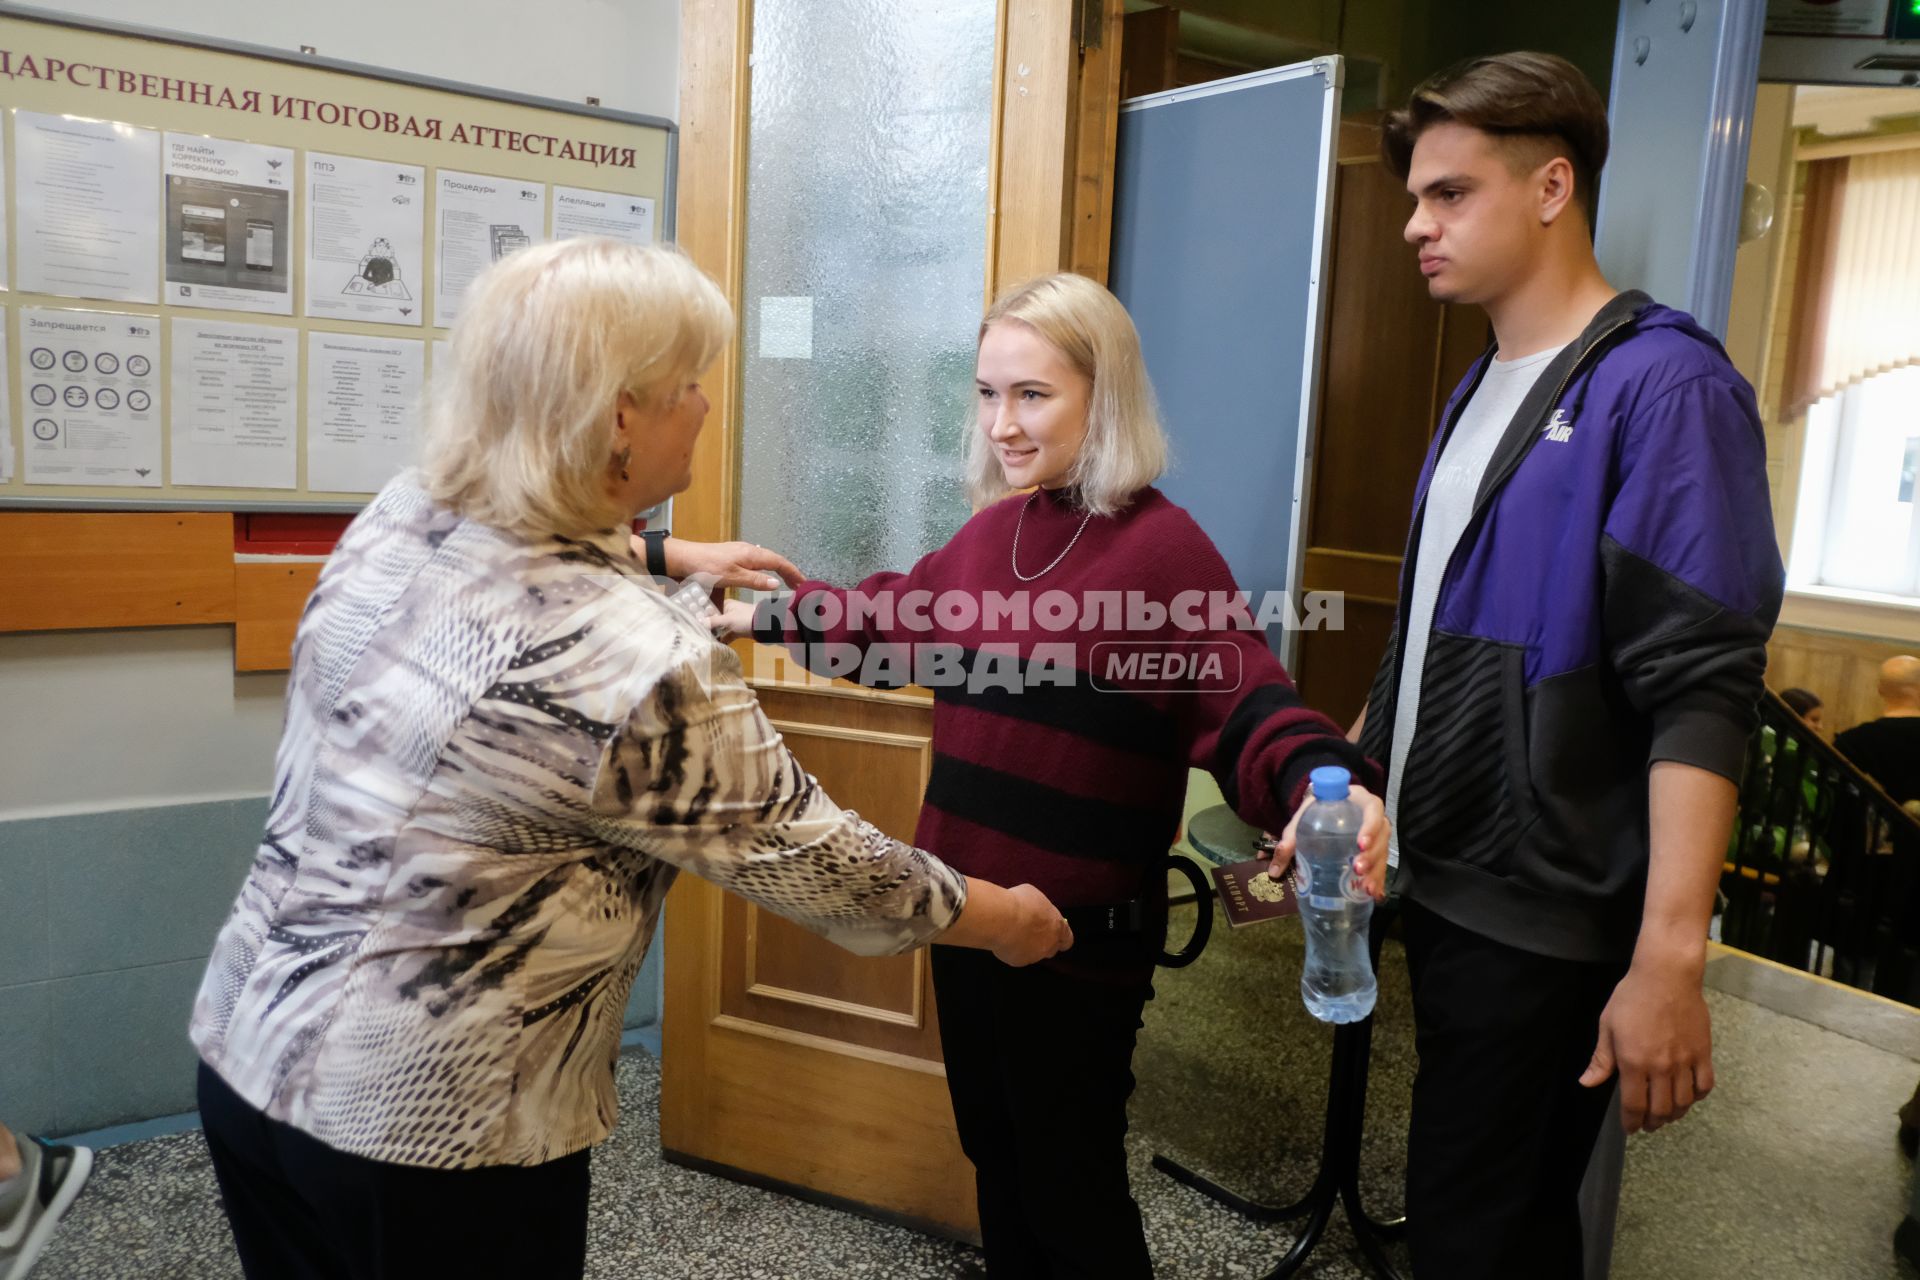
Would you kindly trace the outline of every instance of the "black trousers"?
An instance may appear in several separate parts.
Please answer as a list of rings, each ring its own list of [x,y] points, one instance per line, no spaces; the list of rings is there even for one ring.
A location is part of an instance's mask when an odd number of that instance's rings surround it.
[[[1487,939],[1410,902],[1403,915],[1414,1006],[1418,1065],[1413,1092],[1407,1199],[1409,1247],[1416,1280],[1580,1280],[1583,1271],[1578,1192],[1614,1086],[1585,1089],[1577,1082],[1595,1047],[1599,1018],[1626,965],[1581,963],[1541,956]]]
[[[986,952],[935,945],[932,966],[949,1088],[962,1147],[975,1167],[978,1202],[988,1273],[992,1280],[1142,1280],[1152,1276],[1140,1214],[1130,1192],[1123,1141],[1127,1128],[1126,1103],[1135,1085],[1130,1062],[1151,982],[1115,984],[1068,976],[1041,966],[1010,968]]]
[[[539,1166],[438,1170],[377,1161],[337,1151],[295,1128],[269,1118],[240,1097],[204,1063],[199,1069],[198,1094],[204,1131],[243,1269],[249,1280],[411,1280],[431,1276],[459,1276],[466,1280],[580,1277],[584,1272],[590,1153],[585,1150]]]

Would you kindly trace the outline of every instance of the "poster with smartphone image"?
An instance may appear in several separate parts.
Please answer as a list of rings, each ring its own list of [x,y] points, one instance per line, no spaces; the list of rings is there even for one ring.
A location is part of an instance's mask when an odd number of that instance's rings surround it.
[[[174,305],[280,315],[292,315],[291,218],[294,154],[290,149],[169,131],[163,145],[163,179],[165,190],[165,301]]]

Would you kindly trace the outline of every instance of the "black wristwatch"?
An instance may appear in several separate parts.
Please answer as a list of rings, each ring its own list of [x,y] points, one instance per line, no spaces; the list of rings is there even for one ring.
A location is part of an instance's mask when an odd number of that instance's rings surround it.
[[[640,532],[638,536],[643,540],[645,547],[645,565],[648,573],[655,577],[669,577],[664,549],[664,541],[671,536],[668,529],[649,529]]]

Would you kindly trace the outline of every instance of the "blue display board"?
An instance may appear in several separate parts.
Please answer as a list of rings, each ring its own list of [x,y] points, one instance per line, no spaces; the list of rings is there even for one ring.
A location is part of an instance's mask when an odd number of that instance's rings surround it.
[[[1127,101],[1119,120],[1110,286],[1133,315],[1173,449],[1173,464],[1160,488],[1192,514],[1221,550],[1241,587],[1254,593],[1297,590],[1324,326],[1323,282],[1329,255],[1330,207],[1343,63],[1332,57]],[[1292,634],[1273,628],[1268,637],[1283,660],[1293,657]]]

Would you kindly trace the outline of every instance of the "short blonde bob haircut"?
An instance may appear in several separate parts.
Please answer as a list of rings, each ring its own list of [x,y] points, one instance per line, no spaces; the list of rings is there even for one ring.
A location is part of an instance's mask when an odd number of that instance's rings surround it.
[[[1137,332],[1123,305],[1106,289],[1082,275],[1060,273],[1029,281],[1002,294],[989,309],[978,331],[981,340],[995,324],[1016,323],[1028,326],[1091,382],[1086,435],[1067,478],[1080,506],[1097,515],[1110,515],[1126,507],[1135,494],[1154,482],[1168,466],[1168,446],[1142,357]],[[988,435],[973,418],[967,465],[968,494],[976,511],[1010,492]]]
[[[449,368],[437,369],[426,402],[421,466],[426,490],[435,500],[476,521],[527,536],[575,536],[616,526],[633,514],[617,509],[608,487],[618,399],[626,392],[643,411],[669,407],[715,358],[732,334],[732,312],[720,291],[690,260],[676,250],[590,236],[537,245],[513,253],[483,272],[465,296],[452,335]]]

